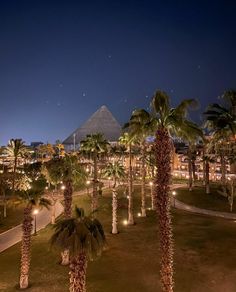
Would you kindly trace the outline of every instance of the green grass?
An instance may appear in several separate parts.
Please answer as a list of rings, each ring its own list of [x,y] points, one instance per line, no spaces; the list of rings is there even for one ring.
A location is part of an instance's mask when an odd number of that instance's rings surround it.
[[[211,188],[211,193],[206,195],[204,187],[194,187],[192,191],[190,192],[187,187],[183,188],[179,188],[177,191],[177,196],[176,198],[180,200],[182,202],[193,206],[210,210],[225,212],[230,212],[230,206],[228,202],[228,199],[224,197],[217,192],[219,185],[212,185]],[[233,211],[234,212],[236,212],[236,202],[234,202]]]
[[[232,292],[236,291],[236,274],[235,270],[236,256],[236,238],[235,233],[236,223],[221,219],[205,217],[174,210],[173,218],[175,245],[175,279],[176,283],[175,292]],[[116,235],[111,235],[111,197],[106,193],[100,200],[103,207],[99,215],[105,229],[109,247],[98,260],[89,263],[87,276],[88,284],[88,292],[159,292],[159,257],[157,224],[156,215],[151,211],[147,211],[148,218],[136,218],[136,226],[127,226],[119,225],[120,233]],[[35,237],[33,237],[32,252],[32,262],[30,276],[31,287],[28,291],[36,292],[47,291],[63,292],[68,291],[68,267],[63,267],[58,264],[59,256],[57,251],[49,249],[48,241],[52,233],[50,226]],[[20,243],[0,255],[0,291],[10,292],[15,290],[19,275]],[[119,218],[120,223],[126,216],[127,212],[126,208],[127,202],[121,190]],[[75,199],[75,204],[88,210],[90,205],[86,196],[82,196]],[[138,195],[135,199],[136,214],[139,210],[140,200]]]
[[[19,224],[21,224],[23,217],[23,210],[24,206],[22,205],[17,206],[9,205],[7,207],[7,216],[8,217],[4,218],[3,213],[3,205],[0,204],[0,233],[1,233],[9,229],[18,225]]]

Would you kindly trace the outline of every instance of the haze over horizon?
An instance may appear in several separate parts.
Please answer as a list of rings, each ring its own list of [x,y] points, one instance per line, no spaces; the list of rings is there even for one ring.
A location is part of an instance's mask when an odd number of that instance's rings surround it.
[[[102,105],[106,105],[121,125],[128,120],[134,108],[147,108],[155,89],[165,90],[171,97],[174,106],[184,98],[197,98],[202,107],[192,115],[194,120],[200,122],[200,114],[210,102],[217,102],[217,97],[227,89],[236,88],[236,63],[235,52],[236,46],[235,1],[182,1],[178,3],[174,1],[136,1],[132,0],[122,1],[87,1],[83,4],[78,1],[47,1],[14,0],[0,2],[0,98],[1,102],[0,117],[0,144],[5,145],[10,138],[21,138],[28,143],[32,141],[54,142],[58,139],[63,140],[72,132],[81,125]]]

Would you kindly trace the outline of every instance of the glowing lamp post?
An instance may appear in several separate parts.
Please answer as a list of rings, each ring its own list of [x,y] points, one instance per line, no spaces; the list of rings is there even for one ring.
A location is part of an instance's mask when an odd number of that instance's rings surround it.
[[[33,211],[34,219],[34,235],[37,235],[37,230],[36,221],[36,217],[39,212],[39,210],[38,209],[34,209]]]
[[[154,207],[154,203],[153,188],[153,182],[152,181],[150,182],[149,183],[151,191],[151,206],[152,210],[156,209]]]
[[[177,191],[172,191],[173,201],[173,205],[175,208],[175,197],[177,193],[175,192]]]

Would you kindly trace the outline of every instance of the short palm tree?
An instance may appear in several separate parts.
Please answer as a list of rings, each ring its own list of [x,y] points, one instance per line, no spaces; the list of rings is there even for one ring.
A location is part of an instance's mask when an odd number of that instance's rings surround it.
[[[154,145],[155,151],[157,171],[155,183],[155,205],[158,217],[160,241],[161,261],[160,271],[162,292],[172,292],[174,287],[173,270],[173,238],[170,211],[170,190],[171,168],[170,164],[171,162],[172,143],[170,134],[173,133],[178,134],[181,128],[186,127],[188,121],[186,117],[187,109],[195,103],[195,100],[190,99],[182,101],[176,108],[171,108],[168,95],[164,92],[158,90],[154,95],[151,106],[152,106],[152,111],[153,121],[156,131],[155,135],[156,137]]]
[[[140,143],[141,147],[141,171],[142,175],[141,194],[141,216],[144,217],[146,216],[146,194],[145,189],[146,179],[145,181],[146,175],[146,154],[147,144],[146,139],[149,134],[151,134],[152,130],[152,120],[149,113],[146,111],[142,109],[137,109],[139,110],[134,110],[128,123],[126,124],[125,124],[124,128],[128,128],[129,133],[131,137],[135,137],[138,142]]]
[[[98,157],[103,154],[107,152],[107,147],[109,143],[107,141],[103,136],[102,134],[98,133],[96,134],[87,135],[87,136],[85,140],[81,141],[81,145],[80,149],[82,153],[89,156],[92,159],[93,163],[93,186],[92,201],[91,208],[92,212],[93,212],[98,209],[98,179]]]
[[[55,232],[51,239],[51,244],[58,246],[62,250],[69,250],[70,254],[70,270],[69,274],[70,278],[70,283],[69,292],[86,292],[86,279],[87,263],[88,259],[93,259],[101,254],[105,244],[105,237],[103,229],[101,223],[96,219],[92,219],[88,217],[84,216],[84,212],[83,209],[76,208],[76,217],[59,221],[55,226]]]
[[[8,156],[13,162],[13,173],[12,188],[14,193],[15,191],[15,179],[17,167],[18,167],[19,159],[24,157],[25,156],[27,152],[27,147],[26,149],[25,142],[21,140],[23,139],[11,139],[8,143],[7,147],[6,148],[6,153]]]
[[[122,179],[125,177],[125,171],[123,166],[117,161],[116,162],[108,164],[104,172],[105,177],[112,178],[113,182],[112,191],[112,234],[116,234],[118,233],[117,222],[117,210],[118,206],[117,195],[117,183]]]
[[[20,284],[19,282],[20,289],[24,289],[28,287],[29,279],[30,260],[31,248],[31,237],[33,226],[32,221],[33,219],[32,214],[33,208],[40,207],[40,208],[44,207],[49,208],[50,204],[50,202],[46,199],[42,197],[42,192],[37,192],[33,190],[29,190],[20,194],[19,197],[20,201],[24,202],[26,205],[24,209],[24,216],[22,224],[22,230],[23,234],[22,235],[21,252],[21,256],[20,279]]]

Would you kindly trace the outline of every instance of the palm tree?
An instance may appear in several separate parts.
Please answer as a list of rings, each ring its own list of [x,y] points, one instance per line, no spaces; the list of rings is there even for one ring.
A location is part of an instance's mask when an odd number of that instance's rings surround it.
[[[97,191],[99,181],[98,180],[98,156],[107,152],[107,147],[109,143],[107,141],[103,136],[102,134],[98,133],[96,134],[87,135],[87,136],[85,140],[81,141],[81,149],[80,147],[81,152],[89,156],[93,161],[93,186],[92,201],[91,208],[92,212],[93,212],[98,209],[98,189]]]
[[[146,179],[145,181],[146,175],[146,151],[147,145],[146,140],[147,136],[151,133],[152,129],[152,121],[150,116],[148,112],[142,109],[140,110],[134,110],[129,121],[127,124],[125,124],[124,128],[128,128],[131,137],[135,137],[138,142],[139,140],[139,142],[141,146],[141,171],[142,175],[141,196],[141,216],[146,217],[146,196],[145,189]]]
[[[105,237],[103,229],[101,223],[96,219],[92,219],[88,217],[84,216],[84,212],[83,209],[76,208],[76,218],[65,219],[58,222],[55,226],[55,232],[51,239],[51,244],[57,246],[63,250],[69,250],[70,254],[70,270],[69,274],[70,278],[70,286],[69,291],[74,292],[86,292],[86,279],[87,263],[88,259],[93,259],[101,254],[102,251],[105,244]]]
[[[134,220],[133,201],[133,182],[132,163],[132,149],[133,137],[131,137],[128,133],[124,133],[119,139],[119,143],[125,145],[128,149],[129,160],[128,165],[128,225],[134,225]]]
[[[13,162],[13,177],[12,184],[13,194],[15,191],[15,179],[17,167],[18,167],[19,159],[24,157],[24,156],[27,152],[27,147],[26,149],[25,142],[21,140],[23,139],[11,139],[8,143],[7,147],[6,148],[6,153],[8,156]]]
[[[112,178],[113,182],[112,191],[112,234],[116,234],[118,233],[117,222],[117,210],[118,206],[117,197],[117,182],[125,177],[125,173],[124,168],[117,160],[116,162],[108,164],[104,172],[105,177]]]
[[[221,179],[223,184],[227,183],[226,182],[226,163],[225,156],[227,156],[226,149],[227,143],[231,143],[231,142],[235,143],[236,127],[236,91],[230,90],[224,93],[221,97],[225,104],[221,105],[216,103],[210,105],[204,114],[206,118],[206,123],[205,125],[211,133],[212,139],[216,142],[215,146],[219,146],[216,149],[220,156],[221,162],[221,168],[222,174]]]
[[[19,197],[20,201],[23,201],[26,205],[24,209],[24,216],[22,224],[22,231],[21,256],[20,279],[19,283],[20,289],[26,289],[28,286],[29,273],[30,265],[31,243],[31,236],[33,227],[32,220],[33,220],[32,216],[32,212],[33,208],[38,207],[44,207],[49,208],[50,204],[50,202],[46,199],[42,197],[42,192],[36,192],[33,190],[29,190],[20,194]]]
[[[153,124],[154,122],[156,130],[155,149],[157,171],[155,183],[155,204],[159,221],[160,248],[161,254],[161,265],[160,269],[162,292],[172,292],[174,284],[173,273],[173,240],[170,211],[170,189],[171,169],[170,165],[171,161],[171,152],[172,150],[170,133],[174,133],[178,135],[180,129],[187,126],[188,121],[186,117],[187,109],[194,104],[194,100],[190,99],[182,101],[176,108],[171,108],[168,95],[164,92],[158,90],[154,95],[151,106],[152,106]]]

